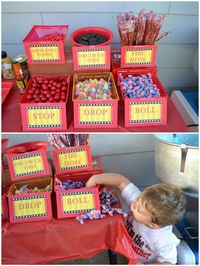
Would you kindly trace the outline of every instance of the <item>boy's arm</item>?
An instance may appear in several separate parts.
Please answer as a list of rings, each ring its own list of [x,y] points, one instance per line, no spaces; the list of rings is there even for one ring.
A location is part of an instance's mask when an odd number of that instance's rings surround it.
[[[127,178],[119,174],[115,173],[106,173],[104,174],[93,175],[88,181],[87,180],[86,187],[93,187],[97,185],[103,185],[114,186],[120,189],[121,192],[130,182]]]

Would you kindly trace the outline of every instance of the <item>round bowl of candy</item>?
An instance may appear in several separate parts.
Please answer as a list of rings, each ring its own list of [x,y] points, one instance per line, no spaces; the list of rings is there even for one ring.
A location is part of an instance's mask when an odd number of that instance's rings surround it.
[[[70,37],[73,44],[77,46],[84,46],[103,45],[107,45],[112,41],[113,37],[113,33],[109,30],[105,28],[101,27],[83,27],[85,28],[81,28],[73,32]]]

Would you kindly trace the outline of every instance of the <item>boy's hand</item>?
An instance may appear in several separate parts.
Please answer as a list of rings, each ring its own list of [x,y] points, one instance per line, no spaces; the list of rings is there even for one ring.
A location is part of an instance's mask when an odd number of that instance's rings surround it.
[[[94,177],[96,176],[93,176],[86,182],[85,187],[90,188],[90,187],[94,187],[98,184],[95,183]]]
[[[87,181],[86,186],[87,187],[94,187],[97,185],[114,186],[118,188],[122,191],[130,182],[127,178],[119,174],[113,173],[104,173],[102,174],[98,174],[94,175]]]

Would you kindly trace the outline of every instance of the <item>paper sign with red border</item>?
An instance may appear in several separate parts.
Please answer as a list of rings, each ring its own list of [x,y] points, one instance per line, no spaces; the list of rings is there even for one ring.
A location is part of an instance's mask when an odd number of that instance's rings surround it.
[[[92,168],[92,160],[90,151],[90,147],[87,145],[83,146],[79,146],[67,148],[53,150],[54,166],[55,164],[56,174],[58,174],[67,173],[77,171],[91,170]]]
[[[140,46],[123,46],[121,49],[121,68],[141,67],[155,67],[156,63],[157,46],[155,45],[142,45]]]
[[[49,167],[46,149],[39,149],[34,151],[17,154],[8,154],[7,158],[11,177],[12,181],[16,181],[25,179],[30,178],[44,176],[49,176],[51,173]]]
[[[75,71],[84,70],[104,70],[102,69],[109,70],[110,68],[110,48],[109,44],[104,46],[86,46],[72,47],[73,56],[74,68]]]

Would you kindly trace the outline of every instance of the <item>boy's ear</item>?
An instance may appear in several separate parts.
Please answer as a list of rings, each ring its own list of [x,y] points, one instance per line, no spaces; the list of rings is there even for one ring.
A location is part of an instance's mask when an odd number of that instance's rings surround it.
[[[157,224],[153,223],[151,223],[150,222],[149,227],[153,229],[157,229],[161,228],[161,226]]]

